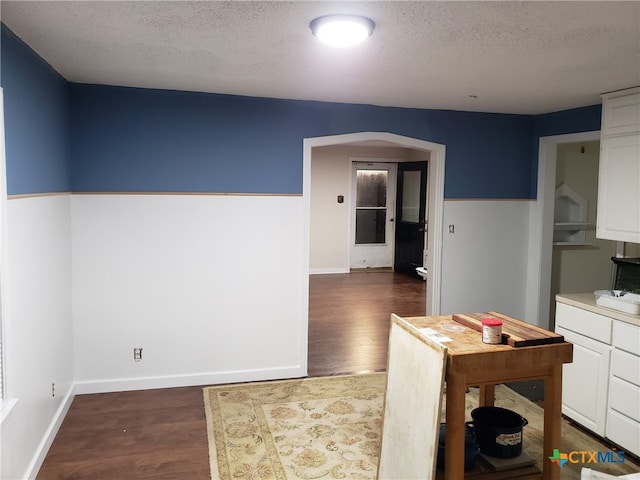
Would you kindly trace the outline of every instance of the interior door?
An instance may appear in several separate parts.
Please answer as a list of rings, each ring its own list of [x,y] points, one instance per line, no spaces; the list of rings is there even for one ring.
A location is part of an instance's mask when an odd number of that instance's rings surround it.
[[[350,266],[352,268],[389,268],[393,267],[394,245],[394,225],[396,178],[397,165],[392,163],[353,162],[352,171],[352,192]]]
[[[398,163],[395,238],[395,247],[394,270],[414,276],[419,277],[415,269],[422,266],[424,262],[425,239],[427,224],[425,217],[426,213],[427,183],[427,161]]]

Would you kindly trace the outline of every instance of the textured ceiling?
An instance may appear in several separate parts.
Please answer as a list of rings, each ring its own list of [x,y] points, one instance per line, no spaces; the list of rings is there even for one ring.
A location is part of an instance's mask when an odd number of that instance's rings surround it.
[[[360,2],[276,1],[141,1],[1,1],[1,21],[68,80],[74,82],[208,92],[254,96],[408,107],[528,114],[539,114],[600,103],[599,94],[640,85],[640,2],[586,1],[555,2],[377,1]],[[377,22],[373,37],[364,45],[348,50],[336,50],[322,45],[310,34],[309,23],[314,17],[332,13],[364,14]]]

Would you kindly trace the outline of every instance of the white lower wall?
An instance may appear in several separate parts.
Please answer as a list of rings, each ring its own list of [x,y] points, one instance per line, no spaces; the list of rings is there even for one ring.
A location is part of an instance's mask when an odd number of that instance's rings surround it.
[[[450,200],[444,202],[444,218],[441,301],[441,314],[497,311],[524,320],[536,323],[535,319],[527,319],[525,310],[528,242],[530,201],[508,200]],[[449,233],[449,225],[454,225],[454,233]]]
[[[6,398],[17,401],[2,423],[0,479],[20,479],[35,476],[72,398],[73,370],[73,355],[71,308],[71,256],[69,195],[57,195],[8,200],[6,228],[6,264],[3,269],[5,286],[3,330],[5,353]],[[55,383],[55,396],[52,396],[52,383]]]
[[[34,476],[75,393],[82,393],[285,378],[306,375],[306,306],[302,293],[308,288],[306,259],[303,253],[303,198],[295,196],[135,195],[63,195],[9,200],[8,213],[8,270],[5,328],[8,396],[19,400],[2,425],[2,479]],[[526,264],[530,201],[449,201],[444,206],[442,313],[496,310],[525,320]],[[133,362],[133,347],[143,347],[142,362]],[[51,382],[56,382],[56,397],[51,396]],[[447,233],[448,225],[454,225],[455,233]]]
[[[283,378],[306,375],[306,306],[302,300],[302,290],[308,287],[302,261],[302,196],[133,195],[73,195],[71,200],[73,223],[73,307],[76,392],[81,393]],[[133,361],[133,347],[143,347],[142,362]]]

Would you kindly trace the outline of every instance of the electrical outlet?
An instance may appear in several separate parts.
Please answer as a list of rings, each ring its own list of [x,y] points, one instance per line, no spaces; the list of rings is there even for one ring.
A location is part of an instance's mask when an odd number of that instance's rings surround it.
[[[141,361],[142,357],[142,348],[134,348],[133,351],[133,355],[134,361],[138,362]]]

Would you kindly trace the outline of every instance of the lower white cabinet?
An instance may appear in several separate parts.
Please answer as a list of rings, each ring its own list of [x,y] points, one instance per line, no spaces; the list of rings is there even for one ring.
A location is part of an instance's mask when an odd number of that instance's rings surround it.
[[[556,331],[564,336],[566,341],[573,343],[573,363],[563,365],[562,413],[599,435],[604,436],[607,410],[607,391],[609,376],[609,366],[611,350],[609,345],[597,341],[574,332],[557,327]]]
[[[603,315],[562,303],[556,303],[556,332],[562,334],[566,340],[574,344],[573,363],[563,365],[562,413],[599,435],[607,438],[629,452],[640,457],[640,327]]]
[[[640,439],[637,422],[630,421],[628,417],[619,413],[615,410],[611,409],[608,413],[607,418],[607,433],[606,437],[616,444],[620,445],[623,449],[636,455],[640,455]]]
[[[614,320],[613,327],[612,354],[605,436],[628,451],[636,455],[640,455],[640,328],[626,323]]]

